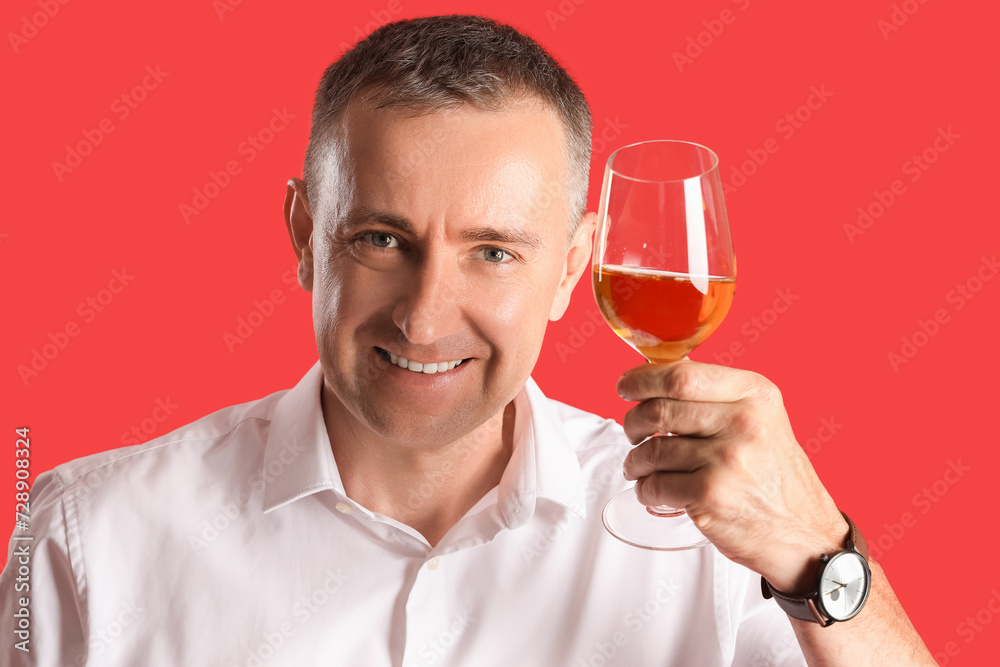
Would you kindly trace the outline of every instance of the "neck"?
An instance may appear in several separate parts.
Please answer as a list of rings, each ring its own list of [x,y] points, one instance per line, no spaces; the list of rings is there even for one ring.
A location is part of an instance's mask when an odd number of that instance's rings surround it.
[[[513,444],[514,403],[509,403],[506,408],[472,431],[450,442],[417,445],[385,438],[358,423],[343,407],[333,394],[324,386],[322,397],[324,419],[335,459],[348,497],[371,510],[392,518],[417,530],[432,547],[488,492],[498,484],[511,456]]]

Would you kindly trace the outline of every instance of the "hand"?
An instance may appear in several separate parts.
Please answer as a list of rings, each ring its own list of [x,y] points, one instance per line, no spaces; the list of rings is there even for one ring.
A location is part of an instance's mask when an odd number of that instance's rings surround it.
[[[641,402],[627,412],[623,426],[634,447],[624,464],[625,478],[637,480],[636,495],[642,504],[685,508],[699,529],[725,556],[765,576],[777,590],[790,594],[808,592],[815,584],[820,555],[842,550],[849,528],[793,434],[778,388],[756,373],[686,360],[668,364],[647,364],[627,371],[618,381],[618,392],[624,399]]]

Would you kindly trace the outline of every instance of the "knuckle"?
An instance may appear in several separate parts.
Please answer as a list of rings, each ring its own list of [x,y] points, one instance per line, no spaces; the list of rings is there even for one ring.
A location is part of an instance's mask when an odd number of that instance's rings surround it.
[[[712,508],[715,513],[724,510],[728,502],[728,495],[725,484],[720,483],[719,475],[715,474],[707,474],[701,478],[696,488],[696,492],[702,504],[707,507]]]
[[[664,485],[664,476],[654,472],[639,480],[641,481],[641,487],[638,495],[639,501],[648,506],[653,506],[667,504]]]
[[[647,476],[637,480],[635,488],[636,498],[642,503],[648,505],[654,505],[655,501],[652,500],[650,487],[652,478]]]
[[[651,402],[649,409],[650,411],[650,418],[655,426],[664,430],[666,425],[670,423],[672,412],[670,401],[662,399],[656,399]]]
[[[639,446],[632,449],[626,456],[624,462],[624,468],[631,474],[635,474],[640,471],[644,465],[645,455],[645,450],[643,446]]]
[[[691,395],[697,387],[698,381],[698,375],[687,365],[681,365],[676,367],[663,378],[665,395],[673,397],[682,398]]]
[[[735,443],[730,443],[719,450],[718,457],[724,468],[731,470],[743,470],[747,469],[747,453],[745,448]]]
[[[622,465],[623,472],[626,477],[634,476],[634,469],[633,452],[629,452],[629,453],[625,458]]]
[[[636,408],[631,408],[625,415],[623,423],[623,427],[626,435],[630,441],[634,444],[635,436],[639,429],[639,421],[640,419],[636,412]]]
[[[776,385],[764,376],[756,373],[751,373],[748,381],[749,385],[747,394],[769,402],[780,402],[782,397],[780,391]]]
[[[658,436],[653,438],[647,443],[650,447],[650,455],[651,463],[655,464],[666,460],[671,453],[670,449],[673,443],[666,436]]]
[[[732,419],[732,424],[735,432],[744,438],[754,440],[762,440],[767,438],[767,430],[766,423],[756,408],[749,406],[744,409],[736,412]]]

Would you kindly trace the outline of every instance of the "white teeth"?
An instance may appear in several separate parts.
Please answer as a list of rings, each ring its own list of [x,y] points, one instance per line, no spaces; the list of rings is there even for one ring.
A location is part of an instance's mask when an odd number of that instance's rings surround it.
[[[407,359],[390,352],[389,356],[392,363],[400,367],[414,372],[428,374],[441,373],[453,369],[462,363],[462,360],[431,363],[424,363],[407,360]]]

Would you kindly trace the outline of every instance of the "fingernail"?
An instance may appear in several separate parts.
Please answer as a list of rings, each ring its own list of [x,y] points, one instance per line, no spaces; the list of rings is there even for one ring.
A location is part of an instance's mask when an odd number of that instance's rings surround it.
[[[623,387],[625,378],[623,374],[618,380],[616,386],[616,390],[618,394],[621,398],[625,398],[625,395]]]

